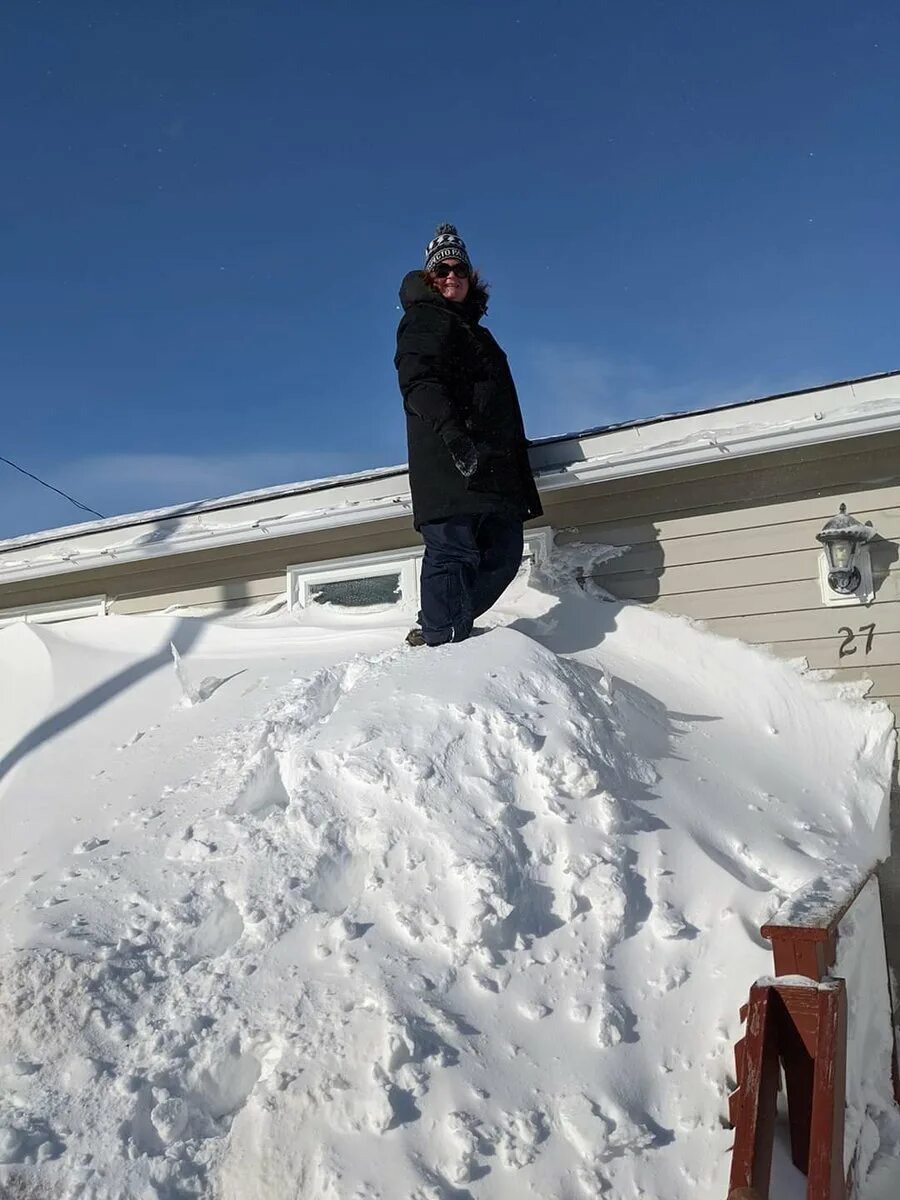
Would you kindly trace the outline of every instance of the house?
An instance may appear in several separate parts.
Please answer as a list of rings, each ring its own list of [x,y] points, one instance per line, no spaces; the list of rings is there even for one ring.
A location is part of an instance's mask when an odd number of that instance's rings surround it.
[[[531,456],[546,513],[528,536],[532,554],[545,553],[552,535],[558,543],[585,541],[622,547],[622,553],[597,565],[594,579],[616,599],[654,606],[701,621],[714,631],[770,647],[778,654],[835,672],[837,680],[871,680],[869,695],[900,709],[900,371],[707,410],[670,415],[545,439],[533,445]],[[375,601],[414,604],[419,540],[412,527],[406,468],[397,467],[236,495],[0,541],[0,622],[65,620],[100,612],[224,611],[284,601],[299,608],[324,600],[351,607]],[[872,584],[866,603],[828,591],[817,534],[842,505],[875,530],[868,548]],[[900,841],[884,871],[888,939],[900,959]],[[895,840],[900,819],[895,795]]]

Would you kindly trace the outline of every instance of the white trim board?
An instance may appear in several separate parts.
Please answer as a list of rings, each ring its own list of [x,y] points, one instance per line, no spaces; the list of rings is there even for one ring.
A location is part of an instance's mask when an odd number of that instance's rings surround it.
[[[532,448],[532,465],[547,472],[537,478],[542,492],[600,480],[642,475],[651,472],[691,467],[707,463],[900,430],[900,382],[892,378],[890,394],[873,398],[861,398],[852,384],[833,390],[841,395],[820,392],[765,402],[735,412],[728,410],[688,415],[659,425],[621,428],[579,439],[583,458],[554,465],[556,446]],[[797,404],[798,399],[810,400],[804,407]]]
[[[107,596],[103,595],[27,606],[9,609],[0,609],[0,628],[19,622],[30,624],[47,624],[89,617],[106,615]]]

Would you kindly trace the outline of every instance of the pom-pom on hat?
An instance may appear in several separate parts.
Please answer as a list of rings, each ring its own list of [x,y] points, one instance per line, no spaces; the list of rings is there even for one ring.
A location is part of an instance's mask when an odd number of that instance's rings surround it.
[[[472,265],[466,247],[455,226],[446,222],[437,226],[434,237],[428,244],[425,254],[424,271],[431,271],[437,264],[446,259],[454,258],[465,264],[471,269]]]

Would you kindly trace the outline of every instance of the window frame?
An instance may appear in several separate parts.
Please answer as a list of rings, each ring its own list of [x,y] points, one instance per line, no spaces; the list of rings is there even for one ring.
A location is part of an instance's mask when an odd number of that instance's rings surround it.
[[[419,545],[397,549],[291,565],[286,568],[287,611],[301,613],[320,607],[323,611],[336,611],[349,616],[396,611],[416,613],[420,602],[419,584],[420,564],[425,548]],[[391,605],[351,606],[317,605],[311,594],[319,584],[399,574],[400,600]],[[538,566],[549,558],[553,542],[552,528],[546,526],[525,530],[523,561]]]
[[[331,559],[289,566],[286,571],[288,611],[301,612],[316,608],[331,609],[347,614],[356,613],[360,615],[411,608],[418,604],[418,564],[424,551],[422,547],[406,547],[398,550]],[[399,575],[400,600],[391,605],[351,606],[317,605],[311,594],[321,584],[392,575]]]

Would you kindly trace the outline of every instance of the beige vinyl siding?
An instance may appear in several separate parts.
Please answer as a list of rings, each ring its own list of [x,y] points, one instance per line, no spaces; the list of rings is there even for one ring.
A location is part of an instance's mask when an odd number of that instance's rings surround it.
[[[148,595],[117,596],[108,601],[108,611],[117,614],[136,614],[202,606],[223,610],[237,609],[286,596],[286,585],[284,572],[279,574],[258,579],[239,579],[221,582],[204,587],[180,588],[170,592],[154,592]]]
[[[626,526],[609,528],[607,539],[610,544],[631,547],[632,553],[626,558],[608,563],[609,572],[640,570],[645,564],[638,559],[643,552],[652,566],[659,542],[666,543],[666,571],[683,566],[733,561],[736,541],[740,543],[741,557],[766,557],[818,553],[816,537],[827,517],[822,515],[823,504],[820,499],[815,506],[820,511],[805,519],[794,504],[773,514],[771,507],[753,509],[753,520],[763,523],[750,526],[734,524],[729,528],[707,533],[702,528],[684,530],[685,520],[670,523],[679,527],[676,533],[664,519],[655,525]],[[900,538],[900,508],[863,508],[858,504],[853,511],[860,520],[870,520],[881,538],[892,539]],[[900,488],[893,490],[893,501],[900,501]],[[573,540],[574,534],[562,534],[560,540]]]
[[[900,435],[833,443],[811,451],[789,452],[634,479],[613,484],[562,494],[549,507],[558,542],[589,542],[626,548],[620,556],[597,566],[592,578],[614,597],[646,604],[700,621],[712,631],[769,647],[784,658],[806,659],[811,668],[833,670],[837,679],[871,679],[870,696],[885,698],[900,715]],[[878,535],[871,548],[877,598],[870,606],[829,607],[822,604],[818,579],[819,548],[814,537],[843,501],[861,520],[870,520]],[[871,639],[860,628],[875,625]]]
[[[253,547],[256,553],[227,560],[223,563],[186,564],[173,577],[174,586],[168,591],[160,591],[165,577],[155,576],[150,590],[143,588],[136,592],[119,591],[111,602],[109,611],[134,613],[158,610],[162,607],[220,604],[225,608],[259,603],[263,599],[286,594],[286,568],[291,565],[386,551],[417,545],[418,540],[408,520],[334,531],[330,536],[305,539],[295,538]]]
[[[813,580],[772,584],[763,589],[728,587],[707,592],[683,593],[674,595],[660,594],[654,602],[657,608],[702,621],[733,618],[739,619],[755,615],[767,617],[773,612],[784,614],[796,612],[806,612],[821,602],[818,582]],[[732,629],[728,633],[739,635]],[[769,621],[767,632],[772,627]]]
[[[169,607],[221,603],[224,608],[252,604],[286,590],[285,570],[289,565],[395,549],[419,543],[408,516],[398,519],[236,545],[80,572],[74,572],[0,588],[0,609],[58,601],[90,594],[107,594],[110,612],[129,613],[156,611]]]
[[[814,610],[785,612],[778,614],[778,632],[781,640],[789,642],[832,638],[835,634],[835,626],[849,625],[856,627],[873,621],[877,627],[877,642],[882,645],[885,635],[900,636],[900,604],[893,602],[859,608],[822,608]],[[757,644],[766,642],[772,635],[772,614],[765,613],[734,617],[724,617],[702,622],[711,631]]]
[[[828,490],[859,489],[864,480],[867,490],[893,487],[900,479],[900,431],[870,437],[844,440],[801,449],[735,459],[724,453],[718,462],[677,470],[671,470],[564,489],[543,496],[544,506],[560,516],[553,525],[577,524],[597,513],[593,501],[602,500],[604,521],[634,522],[643,515],[651,520],[736,510],[749,506],[767,505],[785,498],[813,498]]]

